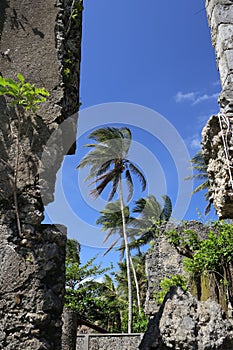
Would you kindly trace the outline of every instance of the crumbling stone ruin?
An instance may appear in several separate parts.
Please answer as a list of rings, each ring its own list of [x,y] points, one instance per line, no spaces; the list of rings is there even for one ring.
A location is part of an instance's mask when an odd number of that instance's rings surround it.
[[[41,349],[54,350],[61,350],[61,318],[65,281],[65,264],[66,227],[41,224],[43,220],[44,205],[52,201],[56,174],[65,155],[74,153],[75,146],[66,141],[68,136],[70,141],[75,139],[77,113],[79,106],[80,51],[81,37],[82,1],[62,0],[0,0],[0,72],[3,77],[16,80],[17,73],[21,73],[27,81],[38,87],[45,87],[51,95],[35,114],[27,112],[20,122],[20,135],[18,135],[17,117],[14,108],[9,106],[10,98],[0,97],[0,299],[0,348],[7,350],[37,350]],[[17,179],[17,187],[14,189],[14,179],[17,135],[19,140]],[[14,190],[17,197],[19,217],[21,232],[18,230],[14,197]],[[68,118],[74,114],[73,119]]]
[[[213,204],[220,219],[233,218],[233,192],[232,151],[233,141],[232,137],[233,107],[233,0],[206,0],[206,8],[208,20],[211,32],[212,43],[215,49],[218,68],[219,70],[222,89],[219,99],[220,113],[211,117],[202,132],[202,147],[205,161],[208,166],[208,173],[210,185],[209,191],[210,195],[210,200]]]
[[[146,267],[146,273],[148,282],[148,286],[145,311],[150,317],[148,328],[140,345],[139,350],[145,350],[154,349],[158,350],[171,349],[178,349],[191,350],[195,349],[202,350],[216,349],[221,350],[229,350],[233,348],[233,327],[232,316],[233,294],[232,262],[229,262],[228,266],[220,266],[218,271],[211,271],[201,274],[195,278],[189,286],[189,291],[185,292],[181,289],[172,287],[161,305],[157,304],[155,300],[154,294],[158,291],[161,280],[177,274],[187,274],[183,267],[183,259],[185,255],[180,252],[173,246],[169,244],[164,234],[164,229],[162,229],[160,235],[156,238],[155,243],[147,254]],[[214,228],[195,221],[189,221],[179,226],[168,224],[165,229],[168,231],[174,228],[178,231],[181,237],[183,231],[188,230],[196,232],[201,239],[205,239],[210,230],[215,230]],[[221,282],[222,276],[226,276],[227,280],[227,285]]]
[[[146,258],[146,272],[148,284],[147,287],[147,291],[145,307],[145,313],[148,315],[152,315],[159,310],[160,305],[157,304],[154,297],[154,293],[159,290],[159,282],[165,278],[169,278],[172,274],[173,275],[179,274],[188,276],[183,267],[182,263],[184,256],[178,253],[174,246],[171,245],[164,234],[164,230],[170,230],[176,227],[177,230],[180,230],[180,234],[182,234],[182,230],[193,230],[198,233],[198,235],[205,239],[210,229],[199,222],[195,221],[190,221],[179,227],[172,224],[167,224],[166,227],[161,229],[161,233],[155,240],[152,248],[148,252]]]
[[[195,349],[202,350],[212,349],[219,350],[231,350],[233,347],[233,328],[232,323],[227,320],[219,304],[210,300],[201,303],[188,292],[184,292],[181,288],[172,287],[164,300],[157,313],[150,319],[147,331],[139,347],[140,350],[153,350],[151,349],[162,350],[176,349],[191,350]]]

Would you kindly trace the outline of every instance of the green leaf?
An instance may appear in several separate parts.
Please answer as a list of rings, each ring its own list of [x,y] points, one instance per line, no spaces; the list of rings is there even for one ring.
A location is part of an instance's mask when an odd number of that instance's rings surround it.
[[[25,79],[23,75],[19,73],[18,72],[17,77],[21,83],[23,86],[25,82]]]

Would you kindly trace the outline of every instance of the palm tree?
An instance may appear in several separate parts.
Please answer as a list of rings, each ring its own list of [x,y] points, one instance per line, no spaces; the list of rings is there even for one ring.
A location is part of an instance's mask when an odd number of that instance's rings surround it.
[[[117,234],[117,236],[113,243],[109,246],[103,255],[104,256],[112,249],[116,246],[119,241],[123,240],[122,244],[124,244],[124,237],[122,228],[122,224],[121,205],[119,200],[117,200],[106,204],[104,209],[100,211],[100,217],[96,220],[96,224],[98,225],[102,225],[101,231],[106,232],[107,232],[103,241],[104,244],[110,237],[111,237],[116,234]],[[125,205],[124,209],[125,225],[128,226],[130,222],[134,219],[130,217],[130,214],[129,207]],[[127,230],[128,241],[129,241],[131,237],[129,235]]]
[[[148,244],[152,240],[156,237],[162,224],[167,222],[170,219],[172,211],[172,204],[170,199],[166,194],[162,197],[164,202],[163,206],[159,203],[153,195],[149,195],[148,197],[139,199],[135,202],[135,206],[132,211],[141,215],[132,222],[132,223],[140,236],[139,238],[130,244],[130,248],[134,248]]]
[[[196,193],[202,190],[207,190],[207,191],[204,196],[205,200],[209,202],[205,209],[205,214],[206,216],[209,212],[211,207],[212,202],[210,200],[210,194],[208,191],[210,185],[207,170],[208,166],[205,162],[202,149],[201,151],[200,149],[193,157],[190,161],[192,165],[190,168],[196,172],[193,175],[186,177],[185,180],[192,180],[190,179],[202,180],[201,184],[200,184],[193,190],[192,194]]]
[[[132,288],[133,294],[133,300],[135,301],[134,306],[135,318],[133,324],[137,323],[140,318],[144,316],[143,309],[141,312],[135,305],[138,298],[138,290],[140,294],[140,299],[143,305],[146,298],[146,294],[147,280],[145,272],[145,258],[146,254],[141,255],[136,255],[132,257],[132,261],[137,278],[137,283],[139,287],[137,291],[136,285]],[[117,292],[119,297],[125,300],[127,295],[127,284],[126,265],[126,261],[124,260],[118,263],[119,267],[119,271],[116,272],[115,278],[117,282]],[[125,312],[123,309],[123,315]]]
[[[109,127],[94,130],[88,137],[96,142],[85,146],[92,148],[83,159],[79,163],[78,168],[90,166],[89,175],[86,180],[94,179],[95,180],[91,183],[96,185],[95,189],[90,192],[96,198],[101,194],[108,184],[112,184],[108,200],[112,200],[118,188],[119,188],[119,197],[121,209],[122,223],[122,230],[124,238],[126,253],[128,288],[128,300],[129,304],[128,323],[128,332],[131,333],[132,319],[132,292],[130,266],[130,259],[125,219],[125,209],[123,197],[122,180],[124,175],[127,181],[129,191],[128,200],[133,196],[133,182],[131,174],[136,175],[140,181],[142,186],[142,190],[145,190],[146,186],[146,181],[141,171],[128,159],[128,155],[132,139],[132,135],[130,129],[125,127],[119,128]]]
[[[103,242],[104,244],[113,234],[118,234],[118,236],[106,251],[104,254],[104,256],[121,240],[121,244],[119,249],[121,252],[121,260],[123,259],[125,251],[125,245],[123,232],[122,227],[122,220],[120,202],[118,201],[108,203],[105,207],[104,210],[100,211],[101,215],[97,220],[96,224],[102,224],[102,231],[107,231],[106,235]],[[135,232],[128,227],[127,226],[135,219],[130,216],[129,207],[125,206],[124,210],[125,220],[125,224],[127,228],[128,237],[128,241],[135,241]],[[138,303],[139,315],[141,312],[141,306],[139,288],[136,273],[131,255],[129,252],[130,258],[130,263],[132,270],[134,278],[137,294],[137,299]]]

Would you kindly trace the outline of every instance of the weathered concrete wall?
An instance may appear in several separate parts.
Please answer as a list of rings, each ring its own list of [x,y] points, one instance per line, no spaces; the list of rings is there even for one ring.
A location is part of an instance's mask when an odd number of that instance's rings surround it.
[[[134,350],[138,349],[140,343],[142,338],[143,334],[89,334],[85,335],[78,335],[77,337],[76,350],[113,350]]]
[[[15,111],[9,107],[10,98],[0,97],[0,252],[1,259],[0,282],[0,348],[4,349],[35,350],[44,349],[57,350],[61,349],[61,315],[63,304],[65,273],[64,265],[66,234],[66,228],[42,225],[44,205],[52,201],[56,175],[65,154],[74,152],[75,146],[66,141],[75,140],[76,118],[67,121],[65,127],[59,127],[60,123],[78,111],[79,103],[80,50],[81,40],[81,10],[80,1],[64,0],[0,0],[0,71],[3,77],[10,77],[14,79],[19,72],[25,76],[26,80],[40,87],[45,87],[50,93],[50,97],[33,116],[29,111],[20,121],[19,151],[17,152],[18,122]],[[22,231],[19,235],[16,219],[15,202],[13,198],[14,186],[15,160],[18,153],[19,161],[16,192],[17,196],[19,218]],[[47,143],[53,133],[53,146],[44,150]],[[43,153],[43,163],[40,162]]]
[[[217,65],[220,73],[220,78],[222,87],[222,91],[219,97],[219,101],[221,117],[216,116],[212,116],[203,130],[202,137],[202,146],[205,160],[208,165],[208,172],[210,183],[210,201],[212,201],[218,214],[219,218],[233,218],[233,183],[232,178],[233,174],[232,170],[233,144],[232,134],[233,112],[233,0],[206,0],[206,10],[211,33],[212,43],[214,47],[216,54]]]

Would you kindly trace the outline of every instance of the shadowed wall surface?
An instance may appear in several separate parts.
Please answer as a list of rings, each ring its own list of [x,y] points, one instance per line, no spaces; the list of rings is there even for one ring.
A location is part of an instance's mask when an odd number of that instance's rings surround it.
[[[70,154],[75,150],[75,145],[67,142],[67,135],[71,141],[75,139],[77,116],[79,105],[79,86],[81,47],[81,17],[82,8],[80,1],[60,0],[9,0],[0,2],[0,72],[3,77],[17,80],[17,73],[22,73],[26,80],[38,87],[45,87],[51,95],[36,113],[26,112],[20,121],[20,135],[18,135],[19,122],[14,109],[9,105],[10,98],[0,97],[0,267],[0,348],[9,350],[42,349],[60,350],[61,346],[61,316],[63,305],[65,274],[64,262],[65,257],[66,230],[63,226],[42,225],[44,205],[53,200],[56,173],[65,155]],[[19,218],[22,231],[20,235],[16,221],[16,212],[14,198],[15,157],[19,157],[16,192]],[[73,11],[78,11],[79,15],[74,21],[72,17]],[[17,150],[17,138],[19,138],[19,149]]]

